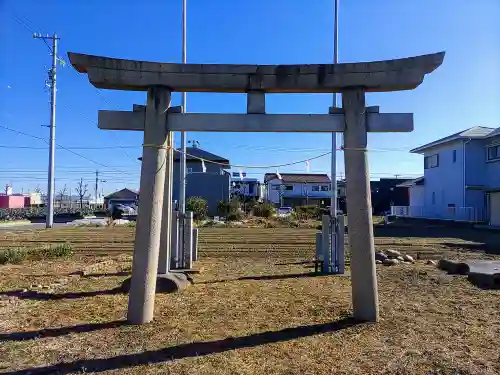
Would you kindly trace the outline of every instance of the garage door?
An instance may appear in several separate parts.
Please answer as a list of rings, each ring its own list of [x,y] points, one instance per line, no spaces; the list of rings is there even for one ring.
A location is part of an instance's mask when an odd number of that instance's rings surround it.
[[[495,226],[500,226],[500,192],[490,193],[490,225]]]

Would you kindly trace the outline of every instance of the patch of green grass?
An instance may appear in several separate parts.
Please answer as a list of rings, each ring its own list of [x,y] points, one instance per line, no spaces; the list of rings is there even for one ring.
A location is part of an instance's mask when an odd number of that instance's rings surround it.
[[[6,263],[16,264],[20,263],[27,258],[27,249],[20,247],[12,247],[14,248],[9,248],[2,250],[0,250],[0,264],[8,264]]]
[[[46,259],[63,257],[67,257],[73,255],[73,250],[70,244],[66,243],[54,245],[50,244],[37,249],[31,250],[30,253],[35,257],[41,259]]]
[[[73,250],[70,244],[64,243],[66,244],[61,244],[53,245],[51,244],[36,248],[15,247],[2,250],[0,250],[0,264],[18,264],[27,259],[38,260],[67,257],[73,255]]]

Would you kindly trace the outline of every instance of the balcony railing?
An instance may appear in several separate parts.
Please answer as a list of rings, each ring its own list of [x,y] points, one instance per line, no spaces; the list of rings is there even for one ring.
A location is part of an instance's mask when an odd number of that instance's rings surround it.
[[[400,217],[421,218],[446,220],[472,222],[480,222],[486,220],[486,214],[484,209],[472,207],[452,207],[430,206],[391,206],[391,214]]]

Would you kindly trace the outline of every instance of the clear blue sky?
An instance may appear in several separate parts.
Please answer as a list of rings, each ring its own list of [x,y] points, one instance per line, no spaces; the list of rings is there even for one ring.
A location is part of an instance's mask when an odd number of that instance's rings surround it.
[[[368,105],[379,105],[384,112],[415,112],[415,132],[405,134],[378,134],[369,136],[369,148],[394,150],[369,152],[371,178],[395,175],[416,176],[424,171],[422,157],[404,151],[474,125],[500,127],[500,75],[498,65],[500,58],[500,0],[432,0],[410,1],[388,0],[340,0],[339,60],[343,62],[379,60],[411,56],[445,50],[447,54],[443,66],[430,75],[418,89],[406,92],[373,94],[367,97]],[[181,0],[157,1],[110,0],[62,1],[0,0],[0,124],[44,138],[48,137],[49,110],[49,95],[43,84],[51,59],[43,42],[32,38],[29,29],[47,33],[57,32],[60,36],[60,53],[65,59],[68,51],[150,61],[179,62],[181,58]],[[188,62],[270,64],[327,63],[332,61],[333,41],[333,0],[261,0],[245,1],[223,0],[188,0]],[[123,187],[138,187],[140,164],[135,160],[141,153],[141,134],[97,130],[97,109],[131,109],[133,103],[145,103],[145,93],[97,90],[69,65],[58,68],[57,128],[56,142],[106,166],[98,165],[62,149],[56,151],[56,192],[65,184],[74,188],[78,179],[83,177],[93,190],[94,170],[101,171],[105,193]],[[187,139],[197,139],[204,149],[228,158],[235,164],[255,165],[278,164],[312,157],[329,150],[331,142],[330,135],[318,134],[191,133]],[[38,184],[45,192],[48,155],[44,141],[0,129],[0,187],[12,182],[16,192],[35,188]],[[332,101],[331,95],[309,95],[269,95],[267,101],[268,113],[326,113]],[[188,112],[245,112],[245,96],[233,94],[188,94]],[[311,162],[311,172],[329,172],[331,160],[328,156]],[[275,170],[247,170],[254,178]],[[279,170],[305,172],[305,164]],[[343,158],[339,153],[339,172],[343,172]],[[174,105],[179,103],[181,95],[175,94]],[[97,150],[77,149],[94,146]],[[133,146],[125,149],[112,147]]]

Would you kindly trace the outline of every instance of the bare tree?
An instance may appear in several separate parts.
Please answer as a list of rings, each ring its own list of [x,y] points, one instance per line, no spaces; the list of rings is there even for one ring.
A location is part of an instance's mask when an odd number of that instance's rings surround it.
[[[59,198],[59,206],[61,209],[62,205],[62,202],[67,192],[67,185],[65,184],[63,188],[58,192]]]
[[[42,191],[41,186],[40,188],[40,184],[39,186],[38,184],[34,190],[35,193],[39,193],[39,195]]]
[[[86,194],[87,194],[88,190],[88,186],[86,183],[85,185],[82,178],[81,178],[77,185],[76,190],[79,197],[80,205],[80,209],[84,208],[83,207],[83,199]]]

